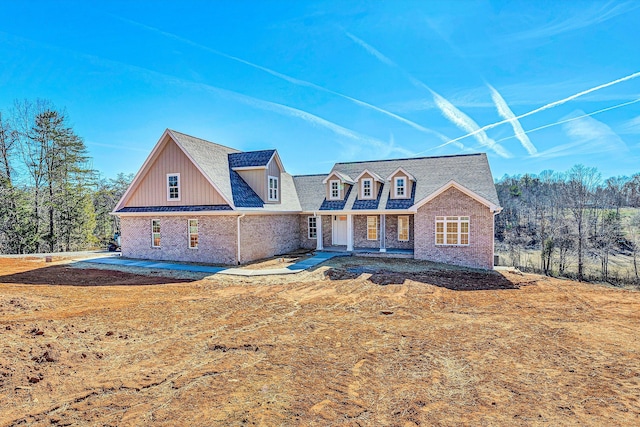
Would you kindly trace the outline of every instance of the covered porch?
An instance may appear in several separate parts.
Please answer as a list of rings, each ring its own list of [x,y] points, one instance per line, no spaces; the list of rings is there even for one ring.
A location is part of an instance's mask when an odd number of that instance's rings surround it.
[[[413,258],[414,248],[414,241],[413,237],[414,231],[413,216],[409,213],[398,213],[386,214],[362,212],[364,213],[336,213],[317,215],[315,222],[317,227],[316,234],[316,251],[345,252],[367,256],[387,254],[391,257],[400,257]]]

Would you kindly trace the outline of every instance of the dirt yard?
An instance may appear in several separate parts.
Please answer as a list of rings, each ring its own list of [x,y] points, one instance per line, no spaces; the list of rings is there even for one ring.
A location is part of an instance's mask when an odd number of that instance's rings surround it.
[[[134,426],[147,425],[170,426],[492,426],[640,425],[640,292],[513,273],[483,273],[452,268],[444,269],[410,260],[390,262],[356,258],[338,258],[299,275],[246,278],[225,276],[168,278],[94,268],[85,263],[83,270],[64,263],[0,259],[0,426]]]

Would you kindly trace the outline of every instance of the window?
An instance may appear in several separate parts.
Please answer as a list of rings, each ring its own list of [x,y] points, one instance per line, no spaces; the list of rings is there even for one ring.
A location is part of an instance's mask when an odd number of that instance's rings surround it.
[[[330,183],[330,199],[340,199],[340,181],[338,180],[331,180]]]
[[[395,192],[395,197],[405,197],[406,195],[406,178],[402,177],[396,177],[395,180],[395,186],[394,184]]]
[[[271,201],[278,201],[279,199],[279,182],[278,177],[269,176],[268,179],[268,200]]]
[[[366,178],[362,180],[362,198],[371,198],[372,196],[372,186],[373,180],[370,178]]]
[[[175,173],[173,174],[167,174],[167,201],[180,201],[180,174]]]
[[[193,249],[197,249],[198,247],[198,220],[196,219],[192,219],[188,220],[188,232],[189,244],[189,248]]]
[[[317,237],[317,217],[308,217],[308,238],[311,239],[316,239]]]
[[[409,241],[409,216],[398,216],[398,241]]]
[[[469,245],[469,216],[438,216],[436,219],[436,245]]]
[[[152,220],[151,222],[152,234],[152,247],[160,248],[161,244],[161,233],[160,220]]]
[[[378,216],[367,216],[367,240],[377,240],[378,238]]]

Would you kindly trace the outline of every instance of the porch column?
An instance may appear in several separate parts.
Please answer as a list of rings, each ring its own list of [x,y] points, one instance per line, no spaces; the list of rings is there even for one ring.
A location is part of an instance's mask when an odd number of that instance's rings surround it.
[[[349,214],[347,216],[347,251],[353,251],[353,243],[354,239],[353,232],[353,215]]]
[[[320,251],[323,250],[323,237],[322,220],[322,216],[317,214],[316,219],[316,237],[317,239],[316,250]]]
[[[386,215],[381,213],[380,218],[380,234],[379,232],[380,238],[380,252],[386,252]]]

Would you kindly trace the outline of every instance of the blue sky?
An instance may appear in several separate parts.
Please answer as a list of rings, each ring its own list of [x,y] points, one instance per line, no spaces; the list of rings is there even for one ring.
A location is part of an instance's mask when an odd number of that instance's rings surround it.
[[[597,167],[606,176],[640,173],[640,2],[536,1],[369,1],[329,2],[269,1],[45,2],[0,0],[0,108],[7,112],[15,99],[47,98],[66,110],[77,133],[84,137],[97,169],[110,178],[119,172],[136,172],[166,127],[243,150],[277,148],[288,172],[295,174],[328,172],[334,162],[478,152],[487,152],[495,177],[551,169],[562,172],[578,163]]]

